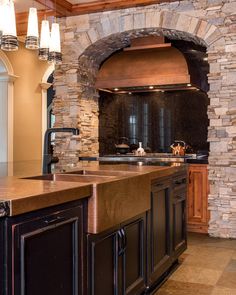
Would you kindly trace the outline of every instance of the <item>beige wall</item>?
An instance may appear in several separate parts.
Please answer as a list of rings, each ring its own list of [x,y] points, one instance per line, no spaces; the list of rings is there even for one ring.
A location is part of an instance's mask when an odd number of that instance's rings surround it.
[[[19,51],[6,53],[12,65],[15,75],[19,76],[14,83],[14,124],[13,157],[14,161],[39,160],[42,156],[42,100],[42,96],[40,83],[45,72],[48,67],[48,63],[40,61],[37,56],[37,51],[26,50],[21,42]]]

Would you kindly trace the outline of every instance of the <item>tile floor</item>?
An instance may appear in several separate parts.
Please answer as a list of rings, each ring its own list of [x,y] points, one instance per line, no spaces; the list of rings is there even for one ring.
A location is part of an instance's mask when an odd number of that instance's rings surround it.
[[[188,241],[188,248],[180,258],[180,265],[178,268],[154,295],[236,295],[236,240],[217,239],[208,237],[207,235],[197,234],[189,234]]]

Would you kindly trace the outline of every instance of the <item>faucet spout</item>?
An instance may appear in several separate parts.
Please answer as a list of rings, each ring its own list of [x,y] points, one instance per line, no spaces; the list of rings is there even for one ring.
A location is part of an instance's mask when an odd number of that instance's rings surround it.
[[[54,133],[62,132],[65,133],[69,132],[73,134],[74,135],[79,135],[79,129],[75,128],[66,127],[64,128],[50,128],[46,130],[44,137],[44,143],[43,162],[43,174],[46,174],[51,173],[51,164],[54,163],[58,162],[58,159],[54,157],[53,158],[53,153],[51,149],[51,134]]]

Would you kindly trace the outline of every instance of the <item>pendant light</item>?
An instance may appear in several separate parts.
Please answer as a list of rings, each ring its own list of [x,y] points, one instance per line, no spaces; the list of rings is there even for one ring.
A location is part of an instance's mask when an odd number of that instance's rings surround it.
[[[52,25],[50,39],[49,54],[48,59],[49,63],[54,63],[57,65],[62,63],[61,45],[60,40],[60,28],[58,23],[54,22]]]
[[[38,25],[38,21],[37,10],[35,7],[31,7],[29,10],[28,24],[26,41],[25,42],[25,46],[27,49],[31,49],[34,50],[39,48],[39,38]]]
[[[3,9],[5,17],[4,18],[3,27],[3,31],[1,39],[1,49],[3,50],[10,51],[14,51],[18,50],[18,43],[16,31],[16,26],[15,11],[14,4],[13,0],[8,0],[3,3]]]
[[[45,20],[43,20],[41,26],[40,44],[39,53],[39,59],[42,60],[48,60],[49,51],[50,37],[49,21]]]

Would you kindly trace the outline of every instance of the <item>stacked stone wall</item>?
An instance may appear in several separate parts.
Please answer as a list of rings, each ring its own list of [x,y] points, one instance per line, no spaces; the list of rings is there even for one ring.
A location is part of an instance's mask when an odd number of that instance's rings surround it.
[[[94,87],[95,78],[100,65],[111,54],[119,49],[127,46],[133,37],[163,34],[171,39],[177,39],[195,42],[206,47],[210,69],[209,78],[210,90],[208,94],[210,98],[210,104],[208,110],[208,114],[210,121],[208,139],[210,143],[209,172],[210,189],[209,198],[210,219],[209,228],[210,235],[221,237],[236,237],[236,1],[202,0],[176,2],[97,13],[86,15],[69,17],[61,19],[63,64],[55,70],[55,83],[56,95],[53,108],[56,116],[56,126],[75,127],[80,128],[80,135],[74,138],[60,137],[57,143],[56,153],[61,155],[62,160],[66,163],[76,162],[78,155],[88,155],[92,156],[98,154],[98,94]]]

